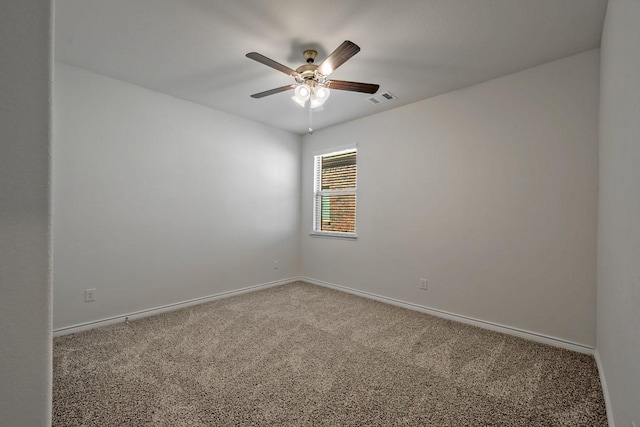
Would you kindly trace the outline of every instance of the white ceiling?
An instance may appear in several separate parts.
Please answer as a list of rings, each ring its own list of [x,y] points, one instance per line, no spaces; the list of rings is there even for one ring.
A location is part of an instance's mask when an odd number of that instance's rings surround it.
[[[594,48],[599,47],[607,0],[234,0],[55,0],[55,60],[297,133],[305,133],[308,128],[308,112],[291,101],[291,91],[259,99],[250,98],[250,94],[293,83],[292,78],[244,56],[247,52],[256,51],[294,69],[303,63],[302,51],[309,47],[318,49],[320,61],[346,39],[361,46],[361,51],[332,74],[331,78],[381,84],[380,92],[391,91],[399,99],[375,106],[367,101],[368,95],[334,90],[323,111],[313,114],[313,128],[318,129],[400,106]]]

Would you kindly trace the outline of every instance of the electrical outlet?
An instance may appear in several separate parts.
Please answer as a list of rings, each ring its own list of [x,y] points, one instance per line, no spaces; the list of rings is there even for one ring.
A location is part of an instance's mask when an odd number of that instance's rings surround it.
[[[86,289],[85,292],[85,302],[92,302],[96,300],[96,289],[94,288],[92,289]]]
[[[420,283],[420,289],[424,290],[428,290],[427,279],[425,278],[421,278],[419,279]]]
[[[274,270],[278,270],[279,268],[279,264],[277,260],[276,259],[273,263],[273,268]]]

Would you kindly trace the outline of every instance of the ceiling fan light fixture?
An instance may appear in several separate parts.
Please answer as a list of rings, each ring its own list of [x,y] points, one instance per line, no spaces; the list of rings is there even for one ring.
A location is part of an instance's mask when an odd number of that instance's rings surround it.
[[[245,54],[248,58],[268,66],[293,78],[295,83],[251,95],[252,98],[261,98],[289,90],[294,89],[293,101],[304,108],[310,99],[310,107],[319,111],[330,95],[329,85],[331,89],[372,94],[377,92],[379,85],[375,84],[337,80],[329,80],[327,76],[361,50],[357,45],[350,41],[346,40],[318,65],[315,65],[317,51],[310,49],[304,51],[303,56],[307,62],[294,70],[256,52]]]
[[[315,109],[323,105],[322,104],[322,103],[318,101],[316,97],[312,95],[310,103],[310,107],[313,109]]]
[[[320,86],[316,86],[314,89],[310,99],[311,99],[311,105],[310,103],[311,108],[317,108],[322,106],[330,96],[330,89]]]
[[[305,107],[306,103],[306,101],[301,99],[294,95],[290,98],[300,106],[303,107]]]
[[[296,103],[302,107],[306,106],[306,101],[310,99],[311,93],[311,89],[305,84],[300,84],[295,88],[294,95],[292,98]]]
[[[330,95],[330,91],[328,88],[321,86],[316,86],[314,92],[315,97],[321,102],[323,103],[328,99]]]
[[[297,86],[295,90],[295,96],[296,96],[300,99],[305,101],[309,99],[311,91],[309,87],[305,84],[300,84],[302,85]]]

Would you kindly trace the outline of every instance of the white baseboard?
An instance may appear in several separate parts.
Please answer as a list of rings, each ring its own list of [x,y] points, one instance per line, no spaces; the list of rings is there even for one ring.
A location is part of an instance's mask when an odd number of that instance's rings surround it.
[[[298,280],[326,287],[397,306],[447,319],[498,332],[565,349],[581,353],[594,355],[594,348],[588,346],[554,337],[513,327],[473,318],[433,308],[403,301],[392,298],[331,283],[306,277],[300,277]]]
[[[240,289],[223,292],[207,296],[170,304],[158,307],[138,311],[97,320],[74,325],[60,328],[53,330],[53,336],[56,337],[117,323],[127,320],[133,320],[162,313],[226,298],[290,283],[300,280],[299,276],[272,282],[245,287]]]
[[[610,398],[607,385],[604,371],[599,354],[598,350],[596,348],[594,355],[599,375],[602,390],[604,398],[607,416],[608,423],[609,427],[615,427]]]
[[[312,284],[326,287],[416,311],[498,332],[507,334],[577,352],[594,355],[594,349],[584,345],[537,333],[444,311],[375,294],[307,277],[294,277],[272,282],[250,286],[243,288],[157,307],[60,328],[53,330],[53,337],[65,335],[125,321],[132,320],[217,300],[299,281],[307,282]],[[603,373],[596,352],[596,357],[604,392],[606,389]],[[610,413],[607,392],[604,397],[607,404],[607,413]]]

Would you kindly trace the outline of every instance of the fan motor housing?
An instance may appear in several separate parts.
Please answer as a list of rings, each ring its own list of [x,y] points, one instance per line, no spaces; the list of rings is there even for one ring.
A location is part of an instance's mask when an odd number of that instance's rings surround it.
[[[318,67],[317,65],[312,64],[308,63],[310,64],[305,64],[297,68],[296,71],[298,73],[301,80],[310,80],[315,79],[316,75],[316,71]]]

